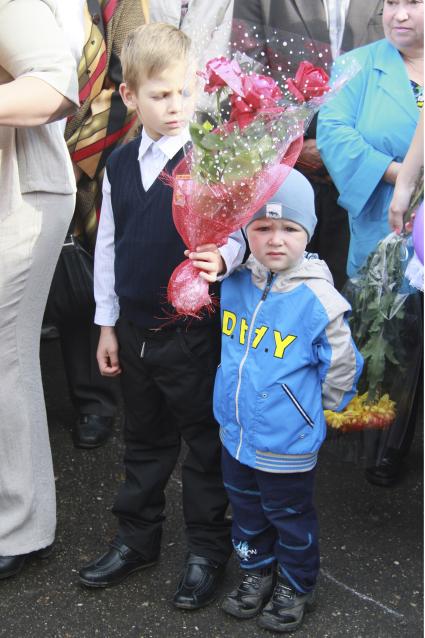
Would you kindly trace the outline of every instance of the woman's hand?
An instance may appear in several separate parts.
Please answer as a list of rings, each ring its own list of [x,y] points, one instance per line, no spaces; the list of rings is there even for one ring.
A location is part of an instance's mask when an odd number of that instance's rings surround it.
[[[417,180],[420,178],[424,163],[424,114],[421,112],[416,130],[410,146],[405,158],[399,169],[392,201],[390,202],[388,221],[393,230],[398,233],[403,229],[403,218],[409,208],[411,199],[414,192]],[[409,233],[412,229],[414,214],[405,227]]]
[[[319,152],[317,148],[317,144],[315,139],[304,139],[303,146],[301,152],[297,161],[297,165],[301,167],[306,174],[314,174],[321,169],[323,169],[324,165]]]
[[[205,244],[197,247],[196,252],[185,251],[184,255],[191,260],[194,266],[200,270],[200,277],[211,283],[216,282],[218,276],[225,274],[226,270],[226,265],[222,256],[215,244]]]
[[[389,165],[385,172],[383,176],[384,181],[393,185],[395,184],[401,167],[401,163],[400,162],[392,161]]]
[[[407,185],[402,182],[397,181],[396,187],[394,193],[394,195],[389,208],[388,219],[389,224],[393,231],[398,234],[402,231],[404,223],[403,220],[404,216],[408,210],[411,198],[414,191],[414,184],[410,185]]]

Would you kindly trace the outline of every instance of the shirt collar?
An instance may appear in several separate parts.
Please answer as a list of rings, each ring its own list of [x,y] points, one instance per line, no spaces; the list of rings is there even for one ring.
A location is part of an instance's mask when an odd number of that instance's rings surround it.
[[[159,140],[155,141],[143,130],[139,148],[138,159],[141,160],[146,154],[151,147],[153,151],[161,151],[169,160],[173,158],[178,151],[190,140],[189,130],[187,126],[178,136],[162,136]]]

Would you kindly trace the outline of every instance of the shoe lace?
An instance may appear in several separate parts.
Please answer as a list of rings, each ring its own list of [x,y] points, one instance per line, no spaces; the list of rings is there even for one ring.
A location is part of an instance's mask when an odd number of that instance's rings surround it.
[[[247,572],[243,577],[240,587],[241,590],[252,587],[256,589],[260,586],[262,578],[261,574],[259,573]]]

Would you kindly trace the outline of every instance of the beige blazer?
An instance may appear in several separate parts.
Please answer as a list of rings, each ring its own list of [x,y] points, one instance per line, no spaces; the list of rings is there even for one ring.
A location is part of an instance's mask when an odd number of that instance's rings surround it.
[[[56,14],[56,0],[0,0],[0,84],[25,76],[38,77],[47,83],[78,106],[78,86],[75,60],[66,46]],[[8,126],[0,126],[0,190],[2,194],[0,210],[0,221],[21,204],[21,193],[40,191],[67,194],[75,192],[75,181],[69,156],[61,128],[57,122],[29,128],[16,128]]]

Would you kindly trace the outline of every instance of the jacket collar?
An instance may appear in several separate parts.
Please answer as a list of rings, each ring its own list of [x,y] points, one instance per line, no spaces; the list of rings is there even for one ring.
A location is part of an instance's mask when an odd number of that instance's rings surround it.
[[[387,40],[383,39],[377,43],[374,64],[374,68],[382,72],[379,82],[379,86],[391,96],[397,103],[400,107],[404,109],[411,118],[416,122],[418,118],[418,109],[403,60],[399,51]]]
[[[299,262],[286,270],[275,273],[273,280],[272,289],[273,292],[289,292],[301,284],[320,280],[324,280],[331,284],[333,283],[333,278],[325,262],[317,258],[317,255],[305,252],[303,257],[300,258]],[[252,253],[246,263],[241,268],[245,268],[251,271],[251,275],[252,283],[258,288],[262,290],[265,288],[270,273],[271,272],[253,257]]]
[[[269,277],[271,271],[264,266],[251,254],[248,259],[245,265],[247,269],[251,271],[253,283],[259,288],[263,288]],[[285,270],[274,273],[274,283],[273,288],[275,288],[278,282],[289,281],[299,272],[305,262],[304,257],[301,257],[298,263]]]
[[[152,140],[143,128],[138,155],[139,162],[151,148],[153,152],[161,152],[166,156],[168,160],[172,159],[175,155],[184,145],[190,141],[190,137],[188,128],[185,128],[178,136],[163,136],[157,141]]]

